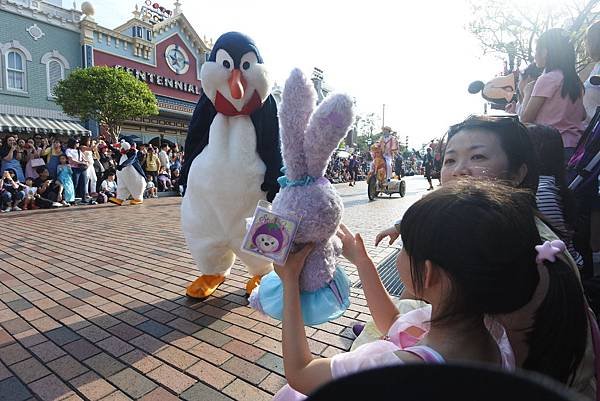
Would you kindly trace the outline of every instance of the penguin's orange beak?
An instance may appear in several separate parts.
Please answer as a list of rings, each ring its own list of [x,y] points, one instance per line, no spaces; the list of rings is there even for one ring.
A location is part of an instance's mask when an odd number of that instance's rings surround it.
[[[242,99],[244,95],[246,82],[242,75],[241,70],[235,68],[232,72],[228,82],[230,88],[230,92],[232,97],[237,100]]]

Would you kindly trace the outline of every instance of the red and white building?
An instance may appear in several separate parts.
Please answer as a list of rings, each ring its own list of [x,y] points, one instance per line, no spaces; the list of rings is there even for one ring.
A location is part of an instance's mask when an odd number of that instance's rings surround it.
[[[198,35],[180,9],[180,5],[177,0],[172,11],[153,1],[147,0],[142,2],[142,6],[135,9],[133,18],[113,30],[100,26],[93,20],[93,9],[82,7],[85,16],[80,23],[83,60],[83,66],[107,66],[124,69],[147,84],[158,100],[159,115],[127,121],[122,127],[122,134],[136,136],[139,141],[156,143],[165,140],[183,145],[192,113],[201,93],[200,70],[210,51],[212,43]]]

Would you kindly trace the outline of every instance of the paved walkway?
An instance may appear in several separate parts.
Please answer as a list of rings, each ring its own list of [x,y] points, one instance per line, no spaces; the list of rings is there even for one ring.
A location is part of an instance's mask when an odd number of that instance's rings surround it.
[[[179,197],[147,200],[144,205],[118,208],[112,205],[2,214],[3,240],[0,244],[0,400],[124,400],[135,399],[165,401],[181,398],[187,400],[268,400],[285,383],[281,350],[281,322],[262,316],[245,305],[244,286],[248,276],[242,265],[236,264],[230,277],[211,298],[200,303],[184,296],[184,287],[196,277],[197,272],[185,245],[179,225]],[[364,182],[354,187],[337,185],[346,206],[345,222],[353,229],[362,232],[370,245],[379,229],[387,226],[421,195],[426,186],[423,177],[409,178],[407,197],[368,202]],[[349,349],[354,337],[350,329],[353,323],[365,320],[370,316],[361,291],[352,289],[352,305],[344,316],[330,323],[307,328],[311,350],[315,355],[330,356]],[[377,263],[387,256],[392,249],[369,247]],[[355,270],[346,263],[346,267],[353,280],[357,279]]]

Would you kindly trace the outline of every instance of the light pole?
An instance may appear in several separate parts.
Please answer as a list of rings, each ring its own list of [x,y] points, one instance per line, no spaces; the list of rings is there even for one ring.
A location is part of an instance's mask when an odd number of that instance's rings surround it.
[[[382,117],[382,126],[385,127],[385,104],[383,104]]]

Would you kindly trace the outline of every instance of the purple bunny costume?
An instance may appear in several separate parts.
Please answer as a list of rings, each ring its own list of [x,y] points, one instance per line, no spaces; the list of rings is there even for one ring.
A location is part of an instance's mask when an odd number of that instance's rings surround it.
[[[323,323],[338,317],[349,307],[349,282],[343,270],[336,265],[336,258],[341,252],[335,234],[343,213],[343,204],[334,187],[323,176],[330,157],[340,141],[345,135],[353,120],[352,101],[348,96],[339,94],[329,96],[315,109],[315,92],[312,84],[299,69],[293,70],[285,85],[279,116],[282,151],[285,167],[285,177],[280,177],[281,188],[273,202],[272,208],[275,213],[288,217],[302,216],[294,242],[299,245],[314,242],[315,247],[308,257],[300,277],[302,311],[305,324],[310,325]],[[250,298],[250,305],[276,319],[282,319],[282,284],[274,271],[262,278],[260,286],[254,290]]]

